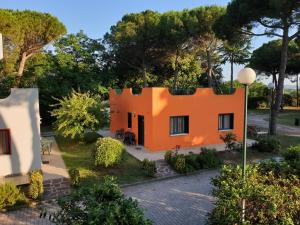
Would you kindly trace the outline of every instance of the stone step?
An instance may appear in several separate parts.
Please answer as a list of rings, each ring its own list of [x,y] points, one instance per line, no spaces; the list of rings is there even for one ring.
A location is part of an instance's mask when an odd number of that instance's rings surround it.
[[[178,173],[170,167],[170,165],[164,160],[159,160],[155,161],[155,162],[157,170],[156,177],[167,177],[177,175]]]

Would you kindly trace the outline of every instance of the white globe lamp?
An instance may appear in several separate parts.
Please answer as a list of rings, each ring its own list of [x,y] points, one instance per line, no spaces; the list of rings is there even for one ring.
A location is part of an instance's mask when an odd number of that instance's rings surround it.
[[[254,70],[250,68],[245,68],[241,70],[240,70],[237,77],[238,81],[242,84],[246,85],[250,85],[254,82],[256,78],[256,74]]]

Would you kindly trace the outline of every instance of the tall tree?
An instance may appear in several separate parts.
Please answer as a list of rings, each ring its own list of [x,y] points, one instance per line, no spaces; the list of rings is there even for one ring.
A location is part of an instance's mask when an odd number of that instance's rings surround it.
[[[20,85],[20,81],[23,75],[24,70],[26,62],[30,57],[39,52],[47,45],[59,37],[66,32],[65,26],[55,17],[47,13],[41,13],[27,10],[23,11],[1,10],[0,15],[7,15],[5,22],[1,22],[0,25],[5,27],[0,27],[0,30],[4,29],[4,37],[12,42],[7,44],[14,47],[12,52],[18,53],[17,85]],[[10,28],[15,26],[13,34],[5,28],[9,27]]]
[[[222,46],[221,49],[221,57],[225,64],[225,62],[229,62],[230,64],[230,85],[231,91],[233,88],[233,79],[234,81],[233,74],[233,68],[234,64],[239,64],[237,65],[245,64],[249,59],[250,51],[250,39],[249,39],[245,37],[239,40],[238,40],[233,43],[227,42],[229,41],[224,41]]]
[[[142,77],[144,87],[148,86],[147,79],[148,70],[154,65],[152,63],[156,55],[156,50],[155,46],[157,43],[158,28],[157,24],[159,23],[160,15],[159,13],[148,10],[140,13],[134,13],[125,15],[117,24],[111,27],[110,32],[105,35],[105,42],[108,46],[112,60],[116,67],[123,68],[121,71],[122,75],[120,76],[132,75],[132,73]]]
[[[284,83],[287,61],[288,45],[290,41],[298,37],[300,33],[299,29],[300,21],[300,0],[253,0],[234,0],[228,4],[226,14],[218,19],[215,25],[215,27],[218,33],[219,37],[226,39],[231,39],[239,32],[254,36],[273,36],[280,37],[282,42],[281,49],[280,65],[278,79],[278,84],[276,90],[276,96],[271,108],[270,134],[276,134],[276,129],[277,119],[283,95]],[[263,29],[262,33],[259,31],[257,32],[252,29],[260,25]]]

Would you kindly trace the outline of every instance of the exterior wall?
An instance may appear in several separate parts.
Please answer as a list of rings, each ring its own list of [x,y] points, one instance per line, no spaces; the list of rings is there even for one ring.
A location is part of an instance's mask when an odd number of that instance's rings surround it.
[[[40,119],[39,110],[38,89],[12,89],[10,95],[4,99],[0,99],[0,129],[9,129],[11,137],[11,155],[0,155],[0,176],[14,175],[27,173],[32,170],[41,168],[40,141]]]
[[[234,129],[230,131],[236,134],[239,140],[242,140],[243,130],[243,89],[237,89],[235,93],[231,95],[216,95],[211,88],[200,88],[196,90],[195,94],[191,95],[170,95],[168,88],[144,88],[140,96],[135,96],[131,94],[131,89],[124,89],[120,95],[117,95],[113,89],[110,93],[111,109],[111,131],[115,132],[118,129],[127,127],[127,113],[132,112],[136,115],[141,114],[145,114],[145,147],[153,151],[173,149],[178,145],[183,148],[212,144],[217,144],[222,143],[219,135],[227,131],[218,131],[218,115],[225,113],[234,113]],[[181,135],[170,135],[170,116],[185,116],[189,116],[189,134]],[[137,116],[133,118],[133,126],[132,130],[137,136]]]

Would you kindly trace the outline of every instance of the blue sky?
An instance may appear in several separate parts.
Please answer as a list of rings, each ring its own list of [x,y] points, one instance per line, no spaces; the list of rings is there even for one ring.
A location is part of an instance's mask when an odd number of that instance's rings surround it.
[[[226,6],[229,1],[227,0],[104,0],[27,0],[0,0],[0,8],[17,9],[22,10],[27,9],[50,13],[60,19],[65,25],[69,33],[74,33],[82,30],[93,38],[101,38],[117,21],[121,19],[124,14],[134,12],[139,12],[148,9],[154,10],[159,12],[163,12],[171,10],[181,10],[187,8],[192,8],[207,5],[219,5]],[[258,38],[254,38],[252,44],[254,50],[265,42],[269,41],[269,39],[265,37],[260,37]],[[226,80],[229,76],[229,65],[225,65],[223,70]],[[241,67],[237,66],[234,68],[236,73]]]

